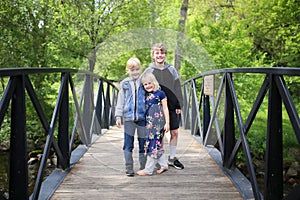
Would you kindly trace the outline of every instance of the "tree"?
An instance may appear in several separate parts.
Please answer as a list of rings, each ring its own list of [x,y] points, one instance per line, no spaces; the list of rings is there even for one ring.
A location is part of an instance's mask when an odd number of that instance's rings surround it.
[[[300,37],[299,24],[300,14],[299,10],[300,2],[296,0],[292,0],[282,1],[284,0],[259,1],[252,0],[244,4],[248,7],[248,12],[244,15],[248,24],[249,33],[250,33],[254,40],[254,45],[256,52],[264,52],[267,56],[268,62],[274,66],[278,66],[299,67],[300,56],[299,52],[300,42]]]
[[[248,10],[243,7],[242,3],[226,2],[222,0],[211,2],[203,2],[202,4],[192,5],[191,6],[190,14],[188,20],[187,34],[195,40],[206,49],[213,60],[215,61],[217,68],[247,67],[257,66],[263,63],[264,55],[259,52],[253,53],[253,38],[249,36],[249,31],[247,28],[247,24],[244,20],[245,13]]]
[[[177,43],[176,45],[175,54],[174,65],[177,70],[180,71],[180,64],[181,66],[180,57],[180,42],[183,38],[183,36],[185,32],[185,28],[187,16],[188,4],[188,0],[183,0],[180,10],[179,28],[179,32],[178,37],[176,43]]]
[[[0,39],[1,49],[1,54],[5,59],[0,63],[1,67],[46,67],[48,63],[47,50],[47,39],[49,28],[48,23],[50,19],[48,14],[49,10],[47,5],[40,5],[38,1],[11,1],[5,0],[1,2],[1,22],[0,26],[2,31]]]

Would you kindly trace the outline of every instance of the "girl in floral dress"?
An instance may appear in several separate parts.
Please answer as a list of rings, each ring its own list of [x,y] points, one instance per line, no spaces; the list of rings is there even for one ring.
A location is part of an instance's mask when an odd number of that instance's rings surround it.
[[[155,77],[152,73],[146,73],[142,76],[141,81],[146,91],[146,97],[145,101],[146,107],[146,134],[145,151],[147,155],[147,160],[146,164],[145,169],[138,171],[137,174],[141,176],[152,175],[155,167],[156,163],[160,163],[161,168],[155,172],[158,174],[160,174],[168,170],[168,164],[163,145],[164,134],[169,131],[169,113],[167,105],[167,99],[164,91],[160,90],[159,84]]]

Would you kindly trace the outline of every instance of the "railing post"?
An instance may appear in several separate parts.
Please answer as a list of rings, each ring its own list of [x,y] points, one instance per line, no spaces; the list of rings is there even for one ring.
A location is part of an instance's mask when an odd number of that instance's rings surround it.
[[[63,74],[62,77],[68,80],[63,83],[65,83],[64,88],[61,95],[62,95],[62,99],[61,104],[59,111],[59,117],[58,136],[58,144],[60,149],[62,153],[62,155],[67,164],[68,169],[70,166],[70,153],[69,144],[70,140],[69,129],[69,91],[68,86],[69,80],[69,74]]]
[[[189,99],[188,94],[187,84],[186,84],[184,85],[183,86],[183,102],[182,115],[181,113],[182,120],[181,120],[183,128],[186,129],[190,129],[189,113],[188,110],[189,112],[188,97]]]
[[[198,111],[199,107],[197,102],[197,98],[196,85],[195,81],[193,81],[192,80],[190,89],[191,99],[191,122],[193,123],[190,123],[191,129],[191,134],[193,135],[197,135],[198,132],[199,134],[199,128],[198,128],[199,123],[198,118],[199,113]]]
[[[102,116],[103,108],[102,104],[103,104],[102,98],[103,90],[103,83],[102,79],[99,79],[98,82],[98,90],[97,94],[96,111],[96,117],[100,126],[100,129],[102,129],[102,119],[103,121]]]
[[[224,123],[224,128],[223,139],[224,149],[223,162],[223,166],[228,168],[230,167],[228,162],[230,158],[231,153],[234,147],[235,141],[235,137],[234,118],[234,110],[232,96],[230,90],[230,88],[227,77],[225,74],[226,79],[225,80],[226,89],[225,90],[225,108],[224,112],[225,116]],[[232,77],[232,74],[230,74],[230,77]]]
[[[207,132],[209,125],[211,116],[210,115],[210,109],[209,96],[207,95],[203,95],[203,139],[205,139],[207,134]]]
[[[111,125],[116,125],[116,121],[114,116],[115,114],[115,106],[117,103],[117,91],[113,86],[112,88],[112,98],[111,113]]]
[[[264,200],[278,200],[283,198],[283,156],[282,152],[283,150],[282,121],[282,102],[279,91],[274,80],[275,77],[272,75],[270,75],[270,83],[268,109],[267,135],[266,142],[266,151],[265,174],[265,182],[264,180],[265,185]]]
[[[16,84],[12,98],[11,111],[11,125],[10,148],[10,166],[9,195],[9,199],[15,200],[28,199],[28,178],[27,155],[27,148],[26,125],[26,118],[25,95],[25,84],[23,75],[20,75],[13,78]]]
[[[104,100],[104,128],[105,128],[109,129],[110,121],[111,121],[110,118],[110,110],[111,106],[110,101],[110,88],[109,84],[107,84],[105,97]]]

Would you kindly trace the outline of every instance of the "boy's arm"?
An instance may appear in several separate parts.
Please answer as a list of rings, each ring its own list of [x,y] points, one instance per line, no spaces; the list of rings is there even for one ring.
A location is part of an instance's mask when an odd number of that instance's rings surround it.
[[[183,97],[181,88],[181,84],[179,79],[176,79],[175,82],[175,94],[179,103],[179,104],[176,109],[181,109],[183,106]]]
[[[121,88],[118,94],[117,103],[115,111],[116,124],[118,128],[119,127],[120,129],[121,125],[121,118],[123,115],[124,99],[124,92]]]
[[[172,75],[172,86],[169,86],[175,91],[173,91],[176,97],[178,102],[174,105],[176,110],[176,113],[179,114],[180,114],[181,110],[183,106],[183,97],[181,88],[180,77],[178,72],[175,68],[174,66],[169,66],[168,69],[169,71]]]

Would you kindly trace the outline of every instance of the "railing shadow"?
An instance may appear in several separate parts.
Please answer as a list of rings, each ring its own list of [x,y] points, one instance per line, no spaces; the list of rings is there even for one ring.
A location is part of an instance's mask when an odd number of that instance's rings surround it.
[[[77,133],[80,139],[81,144],[87,147],[91,145],[93,134],[101,134],[101,129],[107,129],[115,123],[113,116],[117,92],[116,87],[109,81],[105,80],[99,76],[90,72],[71,69],[49,68],[19,68],[15,69],[0,69],[0,78],[8,80],[1,98],[0,105],[0,125],[11,110],[10,119],[10,124],[11,128],[10,137],[10,159],[9,182],[9,199],[28,199],[28,158],[26,128],[26,110],[28,103],[32,103],[46,136],[46,140],[33,192],[30,198],[38,200],[50,149],[53,149],[57,157],[57,168],[64,170],[70,169],[70,159],[72,151],[76,148],[74,141]],[[55,74],[61,77],[56,81],[59,86],[55,105],[50,120],[47,119],[46,114],[41,103],[41,97],[39,98],[30,78],[35,75]],[[72,107],[75,116],[73,121],[71,121]],[[74,85],[74,80],[80,80],[78,85]],[[77,95],[80,94],[79,100]]]
[[[224,169],[232,170],[236,168],[236,161],[238,152],[242,152],[246,160],[248,175],[250,180],[254,199],[293,199],[294,195],[300,195],[299,186],[285,196],[283,194],[283,133],[282,129],[283,125],[283,104],[299,146],[300,142],[300,122],[298,113],[291,94],[287,85],[285,79],[289,77],[300,78],[300,69],[296,68],[245,68],[225,69],[206,72],[192,78],[183,83],[184,103],[184,107],[182,115],[182,124],[185,129],[191,129],[192,135],[199,135],[201,142],[204,146],[215,146],[220,152],[222,159],[222,164]],[[267,99],[266,141],[264,171],[264,191],[259,191],[259,189],[250,147],[247,139],[247,135],[265,98]],[[239,101],[243,101],[243,98],[238,98],[234,77],[245,74],[253,76],[258,74],[264,76],[262,83],[258,91],[250,112],[244,122]],[[250,88],[243,88],[245,92],[249,92]]]

